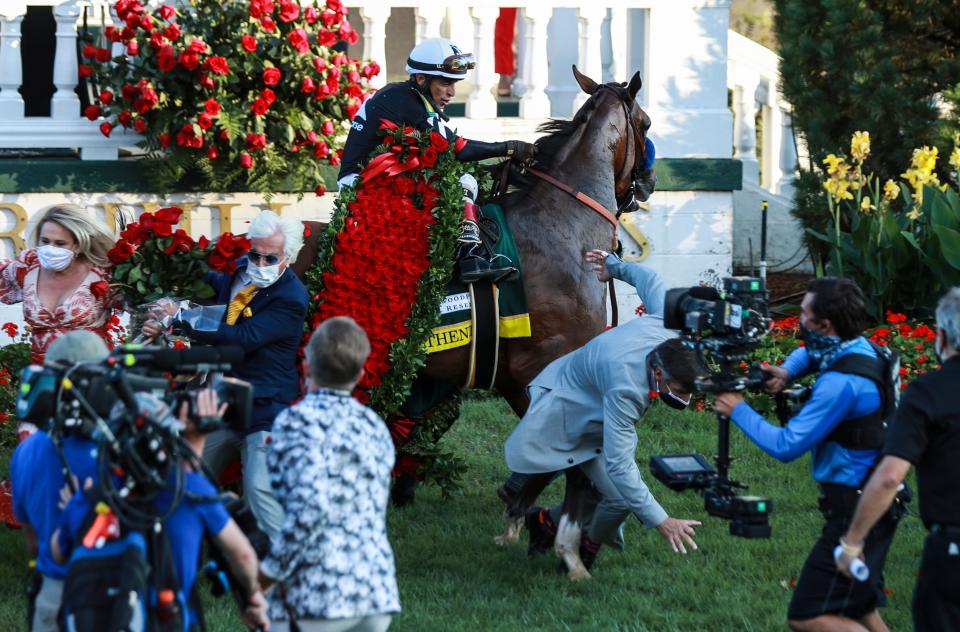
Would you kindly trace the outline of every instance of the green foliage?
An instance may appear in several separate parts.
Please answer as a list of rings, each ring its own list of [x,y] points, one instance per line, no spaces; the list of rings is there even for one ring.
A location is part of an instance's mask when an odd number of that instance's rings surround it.
[[[15,323],[5,323],[2,328],[5,334],[14,341],[0,348],[0,451],[11,450],[15,447],[17,439],[17,426],[15,414],[15,405],[19,390],[19,382],[21,371],[30,364],[31,350],[28,340],[29,336],[27,332],[21,332]]]
[[[856,129],[870,128],[873,138],[873,153],[865,166],[882,180],[897,177],[912,148],[927,145],[944,149],[958,122],[955,117],[942,120],[937,101],[938,94],[954,94],[960,79],[960,15],[953,0],[775,0],[775,28],[780,47],[782,92],[793,107],[793,123],[808,147],[812,163],[802,166],[802,172],[820,172],[819,165],[828,153],[835,151],[836,139],[849,137]],[[828,227],[818,209],[826,208],[826,197],[811,177],[801,178],[795,215],[804,227],[823,233]],[[812,251],[815,260],[825,251],[814,244]]]

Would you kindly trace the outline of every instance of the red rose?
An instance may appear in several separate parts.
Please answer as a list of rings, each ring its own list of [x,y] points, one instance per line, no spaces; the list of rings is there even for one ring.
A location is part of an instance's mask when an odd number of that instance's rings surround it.
[[[292,47],[300,53],[303,54],[309,52],[309,36],[303,28],[296,28],[288,34],[288,39]]]
[[[199,57],[197,54],[188,52],[181,52],[177,60],[180,65],[188,70],[195,70],[199,65]]]
[[[80,64],[78,68],[79,76],[82,77],[88,77],[92,76],[93,72],[93,68],[88,65]]]
[[[422,164],[428,168],[432,168],[436,163],[438,156],[436,151],[432,146],[426,148],[421,157]]]
[[[277,68],[271,67],[264,70],[262,74],[262,78],[265,85],[269,86],[273,86],[277,85],[282,75],[281,71]]]
[[[314,156],[318,158],[323,158],[329,154],[329,148],[327,144],[322,141],[318,141],[314,146]]]
[[[347,104],[346,111],[348,120],[353,120],[360,108],[360,103],[356,100],[352,100]]]
[[[304,18],[307,23],[312,25],[317,21],[319,16],[316,8],[312,7],[307,7],[304,11]]]
[[[280,5],[280,11],[279,15],[281,20],[284,22],[290,22],[298,18],[300,14],[300,8],[298,4],[289,0],[281,0]]]
[[[166,207],[161,209],[160,209],[154,213],[154,218],[159,221],[173,224],[177,224],[180,220],[183,214],[183,210],[178,207]]]
[[[323,122],[321,129],[322,133],[327,136],[332,136],[335,132],[335,124],[330,120],[328,119]]]
[[[180,37],[181,33],[179,25],[175,23],[171,23],[164,30],[164,35],[168,40],[172,41],[176,41]]]
[[[171,20],[176,14],[176,11],[174,7],[169,5],[163,5],[156,11],[160,18],[167,21]]]
[[[206,130],[210,128],[213,124],[213,120],[211,116],[205,112],[204,112],[199,115],[197,123],[202,129]]]
[[[113,127],[114,126],[110,123],[106,121],[100,124],[99,128],[101,132],[105,137],[109,137],[112,131]]]
[[[201,87],[208,89],[212,89],[215,88],[215,84],[211,77],[210,77],[208,73],[202,72],[198,74],[198,81]]]
[[[265,16],[260,19],[261,24],[265,31],[272,33],[276,30],[276,23],[270,16]]]
[[[165,39],[162,32],[156,30],[151,36],[149,41],[151,46],[155,49],[161,48],[165,43]]]
[[[131,257],[135,250],[133,246],[124,240],[120,240],[108,253],[108,257],[111,262],[116,265],[122,263]]]
[[[109,289],[109,284],[105,281],[101,281],[90,284],[90,291],[93,296],[97,299],[101,299],[108,293]]]
[[[361,78],[359,73],[355,70],[351,70],[348,72],[347,79],[352,83],[358,83]]]
[[[266,88],[261,91],[261,98],[265,100],[268,105],[272,105],[276,101],[276,97],[275,93],[272,89]]]
[[[257,41],[255,37],[251,35],[247,34],[242,36],[241,41],[242,48],[246,51],[251,53],[256,51],[257,47]]]
[[[327,66],[326,62],[323,58],[319,57],[314,57],[313,61],[315,69],[317,73],[321,73],[325,70]]]
[[[168,255],[178,251],[184,253],[188,253],[194,244],[192,238],[182,229],[178,229],[172,236],[171,244],[164,248],[164,253]]]
[[[447,150],[449,146],[449,143],[444,136],[435,131],[431,131],[429,137],[431,147],[437,152],[443,152]]]
[[[141,16],[139,23],[139,26],[146,31],[149,32],[153,30],[154,26],[153,20],[151,16],[144,14],[146,15]]]
[[[219,157],[219,152],[216,146],[210,145],[207,150],[207,155],[209,159],[214,160]]]
[[[163,133],[159,135],[159,142],[162,148],[169,148],[171,141],[171,134],[167,133]]]
[[[321,184],[322,185],[318,185],[315,189],[315,193],[317,196],[321,196],[325,194],[326,190],[325,186]]]
[[[107,26],[104,30],[105,37],[111,42],[114,43],[118,42],[120,39],[120,35],[114,26]]]
[[[246,169],[250,169],[253,165],[253,157],[248,153],[242,151],[239,161],[242,168]]]
[[[129,83],[125,83],[121,88],[121,94],[123,99],[129,101],[133,99],[139,95],[139,90]]]
[[[90,44],[85,44],[82,48],[82,57],[89,59],[95,58],[97,53],[97,47]]]
[[[372,61],[363,67],[361,72],[366,79],[370,79],[380,73],[381,67],[374,61]]]
[[[188,123],[183,125],[183,126],[177,135],[177,145],[193,148],[199,148],[203,147],[203,138],[196,135],[193,125]]]
[[[304,77],[302,81],[301,86],[301,92],[309,94],[315,91],[316,85],[312,78],[308,77]]]
[[[228,262],[226,258],[215,249],[209,255],[207,263],[210,268],[215,271],[223,271]]]
[[[139,133],[143,133],[148,129],[148,125],[146,120],[141,117],[137,117],[133,122],[133,126],[135,131]]]
[[[157,50],[157,61],[159,69],[166,74],[175,68],[176,62],[174,55],[174,49],[172,45],[166,45]]]
[[[228,131],[224,129],[220,132],[219,136],[220,140],[224,141],[225,142],[229,142],[230,140],[230,135]]]
[[[215,116],[219,115],[221,107],[219,103],[213,98],[209,98],[205,101],[204,106],[205,112],[211,116]]]
[[[224,258],[231,258],[237,255],[240,246],[239,241],[231,232],[225,232],[218,237],[215,250],[221,254]]]
[[[251,150],[262,150],[266,145],[266,138],[265,134],[257,134],[249,131],[245,139],[246,147]]]
[[[329,28],[336,24],[340,19],[339,15],[334,11],[327,9],[325,9],[320,16],[321,21],[323,25]]]
[[[331,66],[327,73],[327,78],[329,82],[331,80],[338,81],[341,75],[341,71],[339,67],[335,66]]]
[[[130,110],[122,110],[118,116],[118,121],[124,128],[130,127],[132,116]]]
[[[315,131],[314,130],[310,130],[307,135],[307,140],[311,143],[315,143],[318,141],[319,137]]]
[[[101,112],[100,105],[92,104],[85,107],[84,110],[84,115],[87,119],[91,121],[95,121],[100,116]]]
[[[130,56],[137,56],[139,52],[139,44],[137,40],[133,40],[128,43],[127,48],[127,54]],[[98,61],[99,59],[99,53],[98,55]]]
[[[212,56],[205,62],[205,67],[215,74],[224,75],[229,74],[229,66],[227,60],[221,56]]]
[[[100,92],[98,99],[102,104],[109,105],[113,101],[114,95],[110,90],[104,90]]]
[[[187,52],[194,54],[207,54],[209,46],[200,38],[194,38],[191,42],[187,48]]]
[[[251,109],[255,115],[260,116],[265,115],[269,108],[269,104],[265,100],[261,98],[257,98],[251,105]]]
[[[339,38],[351,45],[355,44],[359,40],[359,35],[347,21],[343,21],[340,26],[339,33]]]
[[[112,57],[110,50],[105,48],[97,48],[95,56],[97,61],[101,63],[106,63],[110,61]]]
[[[206,250],[210,243],[210,240],[206,236],[202,236],[198,239],[197,246],[202,250]]]

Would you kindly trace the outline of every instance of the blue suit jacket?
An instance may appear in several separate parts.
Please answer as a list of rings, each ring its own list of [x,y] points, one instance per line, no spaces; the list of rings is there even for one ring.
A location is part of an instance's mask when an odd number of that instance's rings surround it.
[[[303,328],[307,312],[308,293],[305,286],[289,267],[276,283],[258,291],[248,306],[253,315],[240,317],[235,325],[221,324],[216,332],[194,332],[191,338],[203,344],[240,346],[245,352],[244,361],[232,371],[233,376],[250,382],[254,390],[254,403],[253,418],[248,433],[270,429],[277,414],[288,406],[299,396],[300,380],[297,364],[297,351],[303,335]],[[209,273],[205,279],[214,289],[219,303],[227,304],[230,300],[230,291],[235,275],[220,273]],[[244,268],[242,264],[236,273]]]

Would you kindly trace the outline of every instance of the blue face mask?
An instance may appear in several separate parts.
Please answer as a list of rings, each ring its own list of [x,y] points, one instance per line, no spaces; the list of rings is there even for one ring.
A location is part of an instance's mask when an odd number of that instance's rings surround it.
[[[840,348],[842,341],[839,336],[833,336],[819,333],[809,329],[806,325],[800,324],[800,337],[803,342],[808,354],[809,358],[818,365],[822,365],[823,361],[831,358]]]

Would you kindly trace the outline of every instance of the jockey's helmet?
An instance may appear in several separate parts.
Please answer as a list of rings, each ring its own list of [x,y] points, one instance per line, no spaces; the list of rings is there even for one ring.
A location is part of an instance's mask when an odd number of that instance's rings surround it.
[[[447,38],[436,37],[427,39],[414,47],[408,57],[405,70],[410,74],[422,74],[443,77],[456,80],[464,79],[468,70],[474,69],[476,62],[472,53],[464,53]]]

